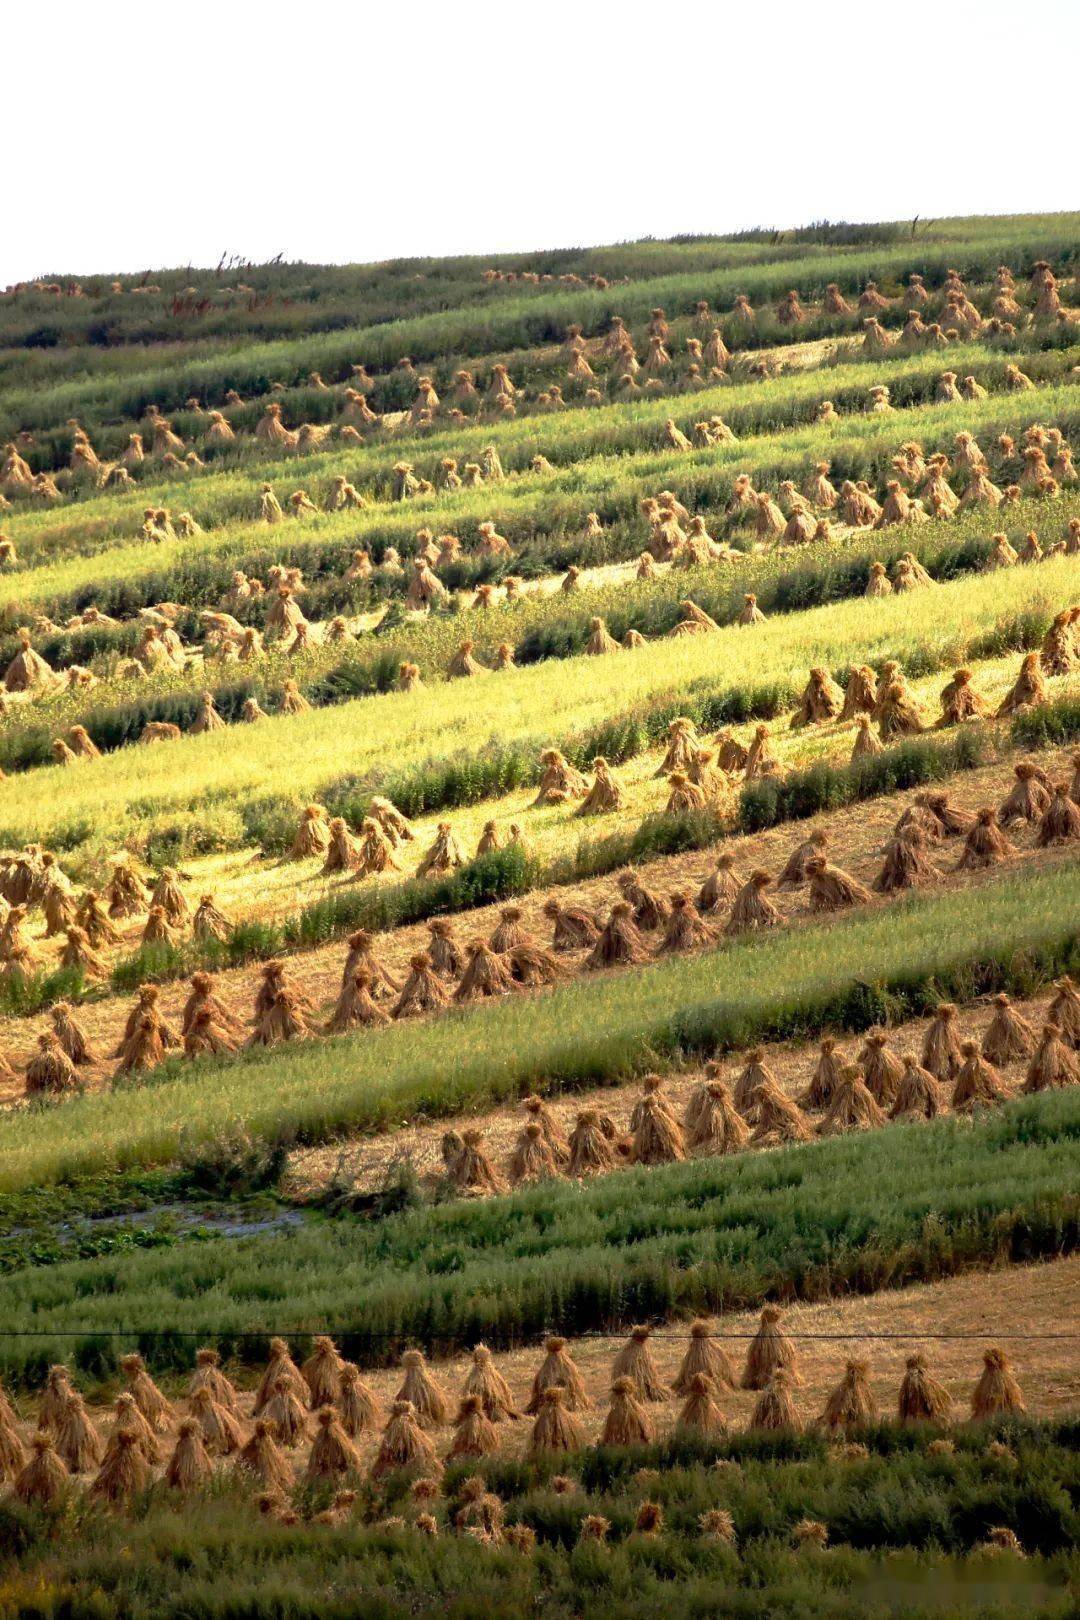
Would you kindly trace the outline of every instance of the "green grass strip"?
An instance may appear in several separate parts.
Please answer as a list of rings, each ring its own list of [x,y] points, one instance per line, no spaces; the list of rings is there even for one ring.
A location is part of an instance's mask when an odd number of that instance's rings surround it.
[[[704,1441],[681,1437],[648,1447],[589,1449],[571,1456],[451,1465],[435,1508],[444,1525],[436,1540],[415,1530],[408,1478],[362,1485],[350,1521],[331,1530],[314,1516],[332,1497],[336,1482],[300,1489],[300,1521],[287,1529],[261,1521],[247,1490],[230,1480],[182,1499],[159,1487],[130,1514],[26,1510],[7,1496],[0,1511],[7,1612],[36,1620],[341,1620],[393,1620],[406,1613],[416,1620],[657,1620],[698,1620],[703,1615],[758,1620],[797,1615],[800,1620],[923,1620],[934,1614],[957,1620],[1066,1620],[1074,1613],[1077,1558],[1077,1424],[1061,1419],[1046,1423],[1012,1419],[958,1431],[944,1456],[930,1448],[937,1429],[878,1427],[859,1432],[866,1450],[855,1460],[825,1434],[729,1435]],[[451,1528],[466,1477],[479,1472],[504,1505],[507,1525],[527,1524],[537,1539],[535,1554],[485,1545]],[[702,1516],[718,1507],[732,1516],[731,1545],[702,1535]],[[981,1551],[992,1528],[1011,1529],[1025,1552],[1019,1557]],[[657,1536],[636,1532],[637,1514],[645,1496],[661,1505],[664,1526]],[[793,1532],[807,1518],[827,1525],[828,1549],[799,1545]],[[579,1542],[584,1516],[599,1514],[610,1528],[606,1544]],[[562,1495],[550,1482],[559,1473],[570,1473],[576,1488]],[[379,1523],[391,1511],[400,1528]]]
[[[1080,1142],[1080,1088],[1008,1104],[994,1116],[896,1127],[777,1151],[630,1171],[583,1185],[554,1182],[498,1199],[422,1207],[370,1222],[350,1217],[309,1223],[284,1235],[231,1238],[19,1271],[0,1280],[0,1370],[6,1379],[34,1382],[52,1361],[70,1361],[86,1374],[106,1377],[135,1342],[157,1368],[190,1367],[196,1335],[212,1337],[225,1355],[258,1364],[269,1333],[332,1331],[345,1354],[363,1364],[388,1364],[412,1341],[434,1354],[475,1344],[516,1346],[555,1328],[570,1333],[612,1330],[635,1321],[751,1307],[768,1298],[818,1299],[944,1277],[990,1261],[1021,1261],[1069,1252],[1080,1232],[1080,1202],[1072,1172]]]
[[[609,658],[556,660],[407,693],[382,694],[296,716],[282,716],[147,748],[122,749],[69,771],[60,766],[42,768],[33,805],[19,777],[0,782],[0,840],[17,845],[32,837],[68,849],[106,827],[112,842],[180,812],[223,821],[219,848],[246,841],[240,826],[242,806],[264,799],[267,780],[283,783],[297,797],[324,790],[345,772],[360,790],[403,789],[403,809],[486,798],[499,783],[483,763],[472,794],[450,798],[438,784],[447,771],[456,776],[512,747],[532,753],[613,726],[632,725],[654,706],[723,695],[715,723],[761,713],[754,672],[767,673],[774,707],[804,685],[810,667],[898,659],[911,674],[985,654],[987,636],[1014,646],[1027,618],[1043,619],[1074,599],[1080,566],[1075,558],[1059,557],[1039,565],[950,581],[917,598],[853,599],[775,618],[750,630],[733,624],[707,636],[666,639]]]

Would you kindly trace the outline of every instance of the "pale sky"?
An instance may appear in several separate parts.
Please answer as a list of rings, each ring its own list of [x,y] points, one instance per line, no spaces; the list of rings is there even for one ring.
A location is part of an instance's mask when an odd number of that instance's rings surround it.
[[[1075,80],[1080,21],[1077,1],[891,6],[691,3],[645,8],[580,0],[529,6],[474,0],[431,6],[217,4],[89,6],[57,0],[50,6],[8,8],[0,124],[8,178],[0,247],[0,281],[215,264],[222,252],[336,263],[428,254],[508,252],[833,219],[863,220],[1056,210],[1077,206]]]

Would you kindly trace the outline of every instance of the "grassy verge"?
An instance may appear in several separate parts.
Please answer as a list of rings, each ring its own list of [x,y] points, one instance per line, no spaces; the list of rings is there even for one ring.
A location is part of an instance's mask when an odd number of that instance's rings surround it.
[[[155,1490],[135,1515],[33,1513],[5,1504],[0,1523],[8,1556],[0,1608],[4,1620],[148,1620],[181,1615],[206,1620],[350,1620],[358,1613],[382,1620],[407,1612],[418,1620],[518,1620],[527,1613],[549,1620],[675,1620],[720,1613],[758,1620],[795,1613],[807,1620],[867,1620],[884,1612],[904,1620],[933,1613],[1012,1620],[1063,1620],[1070,1611],[1069,1583],[1078,1572],[1075,1425],[1015,1423],[981,1427],[957,1440],[947,1457],[928,1452],[929,1435],[867,1431],[867,1455],[855,1462],[831,1455],[825,1437],[747,1437],[583,1453],[559,1465],[581,1483],[569,1496],[551,1489],[552,1467],[484,1465],[481,1471],[506,1506],[506,1523],[529,1525],[538,1542],[534,1555],[484,1546],[450,1530],[468,1469],[450,1469],[436,1513],[444,1521],[438,1541],[371,1523],[389,1510],[409,1519],[413,1510],[402,1480],[362,1490],[351,1521],[336,1530],[304,1521],[289,1529],[260,1521],[248,1493],[234,1487],[176,1503]],[[1033,1561],[982,1555],[977,1548],[995,1526],[1012,1530]],[[702,1537],[701,1515],[718,1507],[732,1515],[732,1545]],[[793,1545],[794,1527],[807,1518],[828,1526],[829,1550]],[[663,1507],[663,1531],[649,1538],[634,1532],[639,1505],[647,1497]],[[607,1545],[576,1545],[585,1514],[601,1515],[611,1526]],[[1017,1458],[1010,1468],[987,1459],[990,1439],[1002,1441]],[[302,1492],[301,1506],[310,1513],[331,1492]],[[735,1466],[713,1468],[719,1456]]]
[[[1076,1247],[1080,1208],[1071,1171],[1080,1141],[1080,1094],[1073,1089],[1012,1103],[991,1118],[906,1126],[761,1154],[636,1170],[583,1185],[552,1183],[493,1200],[421,1207],[369,1222],[346,1215],[279,1234],[192,1244],[18,1271],[0,1279],[0,1312],[9,1336],[0,1339],[0,1372],[12,1381],[37,1384],[50,1362],[71,1361],[89,1378],[107,1378],[135,1342],[158,1369],[189,1368],[195,1339],[205,1335],[242,1363],[259,1364],[268,1332],[332,1331],[349,1357],[367,1365],[391,1365],[406,1344],[419,1342],[431,1353],[458,1350],[480,1341],[505,1348],[529,1342],[546,1331],[607,1331],[640,1320],[751,1307],[768,1298],[818,1299],[945,1277],[974,1266],[1063,1254]]]
[[[281,1156],[259,1150],[246,1157],[233,1153],[222,1176],[220,1158],[214,1154],[162,1170],[118,1172],[0,1198],[0,1274],[98,1256],[115,1260],[125,1252],[170,1246],[182,1241],[199,1241],[253,1220],[258,1223],[294,1221],[300,1217],[268,1189],[282,1171]]]

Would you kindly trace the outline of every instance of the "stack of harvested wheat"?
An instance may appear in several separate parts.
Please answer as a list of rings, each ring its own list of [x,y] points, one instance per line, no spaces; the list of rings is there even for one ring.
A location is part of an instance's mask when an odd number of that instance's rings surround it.
[[[720,1438],[728,1432],[724,1398],[737,1389],[754,1393],[749,1430],[796,1432],[806,1424],[794,1394],[803,1383],[796,1346],[782,1326],[780,1309],[766,1305],[739,1372],[725,1349],[723,1324],[693,1323],[672,1387],[663,1381],[650,1345],[650,1327],[636,1327],[612,1361],[610,1403],[591,1442],[585,1422],[594,1405],[565,1337],[549,1337],[526,1398],[518,1400],[485,1346],[477,1345],[456,1403],[416,1348],[403,1353],[401,1383],[387,1413],[359,1371],[327,1336],[315,1336],[309,1357],[297,1366],[285,1339],[271,1339],[269,1360],[251,1399],[239,1391],[212,1347],[200,1349],[182,1401],[186,1414],[161,1391],[138,1353],[120,1357],[124,1383],[105,1432],[62,1364],[51,1368],[37,1405],[37,1426],[30,1439],[11,1402],[0,1392],[0,1480],[27,1506],[56,1507],[77,1487],[112,1504],[131,1507],[157,1478],[181,1498],[218,1480],[258,1486],[284,1508],[289,1492],[322,1482],[339,1484],[404,1475],[428,1481],[433,1495],[443,1468],[436,1436],[451,1430],[445,1462],[499,1455],[506,1426],[526,1415],[533,1421],[524,1446],[531,1457],[578,1453],[592,1442],[608,1448],[646,1446],[657,1437],[657,1411],[675,1401],[674,1434]],[[952,1422],[952,1397],[928,1370],[925,1356],[909,1355],[896,1398],[896,1422],[940,1429]],[[849,1436],[880,1421],[865,1362],[851,1359],[814,1423]],[[989,1348],[971,1395],[972,1422],[1024,1414],[1023,1395],[1004,1350]]]
[[[693,1081],[680,1111],[660,1075],[647,1075],[624,1123],[619,1124],[614,1101],[582,1109],[535,1095],[524,1098],[524,1121],[502,1165],[490,1156],[481,1130],[443,1132],[439,1168],[422,1178],[433,1194],[477,1198],[505,1192],[510,1187],[563,1178],[582,1180],[636,1164],[663,1164],[691,1157],[712,1157],[846,1133],[992,1109],[1031,1092],[1080,1083],[1080,997],[1068,977],[1061,978],[1048,1005],[1041,1036],[1004,994],[994,997],[992,1015],[980,1038],[960,1038],[956,1007],[944,1002],[921,1034],[919,1051],[900,1052],[886,1030],[869,1030],[856,1054],[845,1056],[837,1037],[825,1036],[810,1071],[794,1078],[795,1097],[771,1068],[764,1048],[751,1050],[729,1083],[722,1062],[707,1062],[703,1079]],[[441,949],[455,948],[447,923],[440,921],[437,932]],[[1014,1064],[1021,1070],[1015,1083],[1003,1071]]]

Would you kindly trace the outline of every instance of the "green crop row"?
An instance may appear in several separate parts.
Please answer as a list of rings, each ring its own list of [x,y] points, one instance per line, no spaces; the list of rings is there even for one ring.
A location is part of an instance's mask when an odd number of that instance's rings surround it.
[[[1076,559],[1059,556],[1040,565],[953,580],[934,588],[932,624],[925,626],[911,613],[910,598],[857,599],[776,617],[751,628],[733,625],[704,636],[657,640],[631,652],[595,659],[553,660],[404,693],[393,692],[139,749],[122,749],[71,768],[45,766],[37,776],[43,791],[29,804],[20,777],[0,781],[0,841],[18,844],[32,837],[70,848],[107,829],[113,842],[194,811],[203,816],[210,838],[215,814],[229,818],[220,848],[249,836],[267,807],[279,820],[285,800],[344,787],[359,795],[392,789],[409,809],[477,801],[520,780],[545,745],[587,745],[618,760],[655,740],[657,721],[683,708],[712,726],[779,711],[804,684],[808,669],[896,659],[915,675],[1039,640],[1051,615],[1075,595]],[[287,795],[265,792],[268,772],[289,785]],[[484,703],[478,703],[476,682],[483,681]]]
[[[259,1366],[269,1334],[331,1332],[345,1355],[363,1365],[392,1365],[410,1343],[432,1355],[459,1351],[481,1341],[493,1347],[520,1347],[550,1332],[612,1332],[636,1322],[754,1308],[769,1298],[814,1300],[933,1280],[1006,1259],[1020,1263],[1072,1252],[1080,1235],[1080,1202],[1070,1170],[1080,1144],[1080,1092],[1075,1088],[1007,1104],[992,1116],[900,1126],[769,1152],[628,1171],[586,1183],[551,1182],[501,1198],[421,1206],[371,1220],[344,1214],[279,1231],[28,1268],[0,1278],[0,1371],[8,1381],[36,1388],[51,1362],[66,1361],[92,1381],[112,1377],[120,1355],[137,1346],[158,1371],[190,1367],[195,1344],[211,1339],[228,1360]]]
[[[0,1118],[0,1192],[125,1166],[170,1163],[184,1142],[208,1142],[240,1121],[257,1138],[271,1142],[314,1142],[393,1127],[423,1114],[434,1117],[489,1107],[532,1088],[577,1088],[764,1039],[805,1036],[827,1027],[857,1028],[920,1012],[948,993],[958,1000],[1004,988],[1027,993],[1048,975],[1080,966],[1074,907],[1080,897],[1080,865],[1069,860],[1041,869],[1025,868],[962,890],[913,896],[827,924],[780,931],[772,938],[743,939],[638,970],[584,977],[539,997],[517,997],[352,1037],[304,1042],[223,1061],[167,1064],[138,1085],[72,1099],[51,1110],[14,1112]]]
[[[901,1620],[946,1612],[960,1620],[1065,1620],[1074,1611],[1077,1467],[1075,1423],[980,1425],[942,1457],[929,1448],[936,1435],[868,1430],[866,1456],[854,1461],[832,1455],[824,1436],[741,1436],[700,1443],[689,1438],[627,1451],[589,1450],[557,1464],[575,1483],[567,1495],[554,1487],[555,1464],[485,1465],[480,1470],[505,1507],[506,1524],[526,1526],[536,1540],[535,1552],[486,1545],[452,1529],[452,1513],[467,1500],[461,1486],[469,1469],[453,1466],[443,1483],[444,1500],[432,1502],[442,1526],[436,1539],[419,1533],[404,1480],[363,1489],[348,1521],[332,1528],[305,1518],[291,1528],[260,1521],[249,1491],[234,1483],[177,1502],[159,1488],[129,1516],[82,1507],[41,1514],[6,1502],[0,1512],[4,1558],[0,1596],[2,1620],[317,1620],[394,1620],[404,1612],[424,1620],[656,1620],[691,1620],[703,1614],[739,1615],[740,1619],[869,1620],[885,1612]],[[1030,1559],[984,1551],[991,1530],[1011,1530]],[[718,1508],[731,1517],[731,1543],[703,1534],[704,1516]],[[664,1521],[653,1535],[635,1529],[644,1500],[658,1502]],[[799,1545],[798,1526],[808,1520],[825,1525],[829,1546]],[[297,1495],[301,1508],[312,1514],[333,1494],[329,1485]],[[587,1514],[609,1526],[604,1544],[579,1540]],[[389,1511],[397,1515],[397,1528],[377,1522]]]

